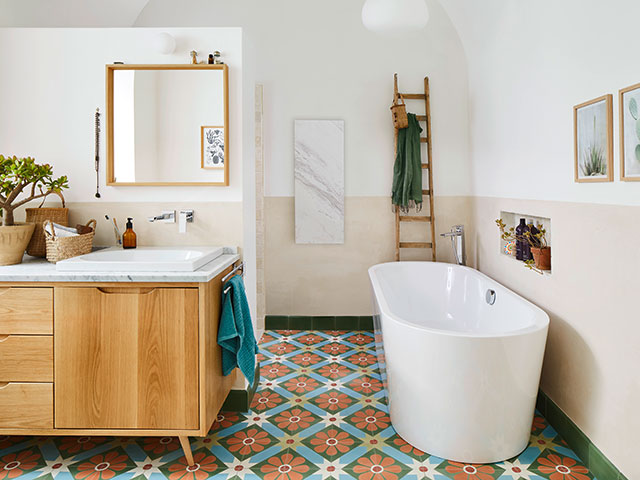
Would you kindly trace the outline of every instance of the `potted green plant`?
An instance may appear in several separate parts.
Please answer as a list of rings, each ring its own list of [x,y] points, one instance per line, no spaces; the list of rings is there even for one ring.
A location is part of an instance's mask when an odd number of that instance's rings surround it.
[[[2,214],[2,226],[0,226],[0,265],[10,265],[20,263],[35,228],[35,223],[15,223],[14,218],[14,211],[19,207],[35,199],[43,198],[53,193],[60,193],[64,188],[68,188],[68,178],[64,176],[54,179],[52,166],[47,164],[39,165],[30,157],[20,158],[15,156],[7,157],[0,155],[0,207]]]
[[[507,228],[506,224],[500,218],[495,221],[500,230],[502,239],[506,241],[526,241],[529,245],[534,259],[525,261],[524,263],[526,267],[531,269],[540,273],[551,269],[551,250],[546,238],[546,229],[540,228],[537,233],[533,234],[531,232],[527,232],[523,235],[516,234],[515,227]]]

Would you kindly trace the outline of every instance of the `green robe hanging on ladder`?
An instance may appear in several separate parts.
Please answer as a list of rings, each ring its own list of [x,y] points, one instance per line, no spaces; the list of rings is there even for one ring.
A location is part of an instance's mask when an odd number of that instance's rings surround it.
[[[405,213],[415,206],[417,211],[421,211],[422,203],[422,169],[420,135],[422,130],[415,114],[408,113],[408,127],[398,130],[397,150],[395,159],[392,192],[392,203],[394,207]]]

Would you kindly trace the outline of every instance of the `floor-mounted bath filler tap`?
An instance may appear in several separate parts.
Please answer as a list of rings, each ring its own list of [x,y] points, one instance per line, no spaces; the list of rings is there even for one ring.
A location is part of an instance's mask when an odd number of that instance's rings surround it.
[[[454,225],[449,232],[441,234],[442,237],[450,237],[456,261],[458,265],[466,265],[465,250],[464,227],[463,225]]]

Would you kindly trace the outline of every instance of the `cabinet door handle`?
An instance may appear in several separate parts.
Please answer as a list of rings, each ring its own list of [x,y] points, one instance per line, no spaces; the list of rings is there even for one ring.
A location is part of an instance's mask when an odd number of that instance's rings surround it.
[[[127,295],[145,295],[151,293],[157,289],[154,287],[135,288],[121,287],[97,287],[96,289],[103,294],[112,295],[122,294]]]

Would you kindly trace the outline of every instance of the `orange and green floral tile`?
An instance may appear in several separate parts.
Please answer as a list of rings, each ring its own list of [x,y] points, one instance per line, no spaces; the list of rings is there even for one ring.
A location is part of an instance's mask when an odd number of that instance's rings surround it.
[[[444,461],[438,465],[437,470],[446,476],[445,478],[451,478],[455,480],[491,480],[501,478],[504,469],[494,464],[475,464],[450,461]]]
[[[277,453],[259,463],[252,469],[254,473],[264,480],[301,480],[314,474],[319,468],[303,456],[297,453],[293,449],[288,449]]]
[[[544,478],[548,478],[551,480],[590,480],[594,477],[590,476],[589,470],[576,459],[570,456],[566,456],[552,450],[544,450],[538,457],[534,463],[530,466],[530,470]]]
[[[97,453],[76,463],[70,464],[69,469],[75,479],[80,480],[109,480],[117,475],[124,473],[136,465],[126,452],[121,448],[117,448],[103,453]]]
[[[26,475],[31,474],[46,465],[42,455],[37,447],[31,447],[26,449],[10,453],[5,453],[0,456],[0,480],[12,479]]]
[[[307,437],[301,442],[306,446],[326,459],[334,460],[343,456],[358,446],[362,443],[361,439],[340,428],[333,426],[329,426]]]
[[[36,437],[0,436],[0,480],[205,480],[209,478],[220,480],[595,480],[592,475],[565,442],[540,414],[535,414],[529,446],[515,458],[494,464],[480,465],[451,462],[428,454],[409,444],[396,434],[390,421],[384,387],[375,349],[376,340],[371,332],[278,330],[266,332],[260,343],[261,372],[259,386],[248,412],[220,412],[206,437],[190,439],[196,465],[189,467],[176,437]]]
[[[195,465],[190,466],[184,456],[180,457],[173,461],[166,463],[160,467],[161,472],[170,480],[205,480],[218,474],[225,470],[225,464],[211,452],[205,449],[193,452]],[[98,479],[88,479],[92,480]]]
[[[398,480],[407,475],[410,470],[409,466],[393,457],[379,450],[372,450],[361,456],[355,460],[344,469],[354,477],[359,480]]]
[[[260,427],[252,425],[219,439],[219,443],[237,458],[244,459],[252,457],[261,452],[278,443],[278,439]]]

